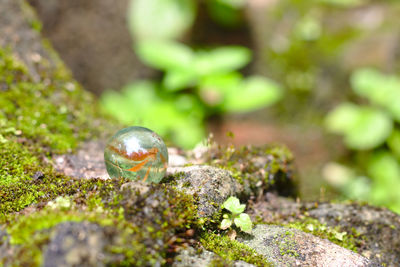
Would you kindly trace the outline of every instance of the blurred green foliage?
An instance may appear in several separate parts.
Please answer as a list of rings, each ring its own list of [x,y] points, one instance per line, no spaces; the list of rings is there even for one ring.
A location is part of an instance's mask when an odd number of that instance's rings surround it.
[[[128,25],[132,35],[136,38],[141,40],[144,39],[168,39],[180,37],[184,32],[190,28],[194,20],[196,12],[196,8],[195,1],[187,0],[136,0],[130,2],[128,13]]]
[[[305,127],[323,122],[330,132],[342,135],[344,143],[348,149],[343,158],[345,165],[329,164],[329,176],[335,176],[335,179],[329,179],[332,185],[337,185],[343,195],[348,198],[365,200],[374,204],[387,206],[400,213],[400,181],[400,177],[397,173],[400,151],[399,99],[400,90],[398,78],[380,72],[364,66],[370,66],[395,72],[400,70],[400,66],[396,51],[390,49],[391,41],[382,37],[398,38],[398,13],[400,6],[398,1],[344,0],[281,0],[267,9],[261,25],[256,28],[258,43],[262,48],[260,55],[261,66],[269,76],[281,83],[286,90],[284,99],[277,107],[280,122],[285,121]],[[333,106],[337,107],[324,120],[325,115]],[[343,153],[334,151],[331,155]]]
[[[384,33],[394,32],[399,6],[397,1],[374,2],[370,0],[281,0],[264,10],[263,16],[255,19],[262,26],[251,25],[259,48],[256,63],[273,79],[280,82],[282,86],[262,76],[243,77],[239,70],[250,62],[252,54],[246,47],[230,46],[196,49],[177,41],[193,26],[200,3],[194,0],[134,0],[128,12],[130,32],[136,41],[135,52],[145,64],[162,72],[162,77],[156,81],[141,81],[128,85],[119,92],[109,91],[103,95],[101,101],[105,109],[126,124],[139,124],[150,128],[177,144],[186,148],[192,147],[204,137],[206,120],[212,116],[220,116],[225,113],[248,112],[274,104],[282,97],[285,88],[285,99],[275,108],[281,119],[305,125],[324,123],[330,132],[342,135],[350,156],[346,159],[349,166],[330,164],[330,172],[338,177],[336,183],[345,196],[387,206],[395,211],[400,212],[400,157],[400,84],[398,77],[384,74],[374,69],[359,67],[366,66],[375,66],[379,69],[399,70],[400,64],[396,62],[392,65],[386,66],[387,55],[381,51],[389,48],[376,47],[377,40]],[[243,8],[246,4],[246,0],[205,0],[204,3],[211,19],[227,28],[243,25]],[[353,53],[372,44],[374,48],[369,55]],[[325,113],[333,104],[338,106],[324,119]],[[350,74],[351,94],[349,88],[348,78]]]
[[[365,0],[319,0],[320,2],[325,3],[341,6],[346,7],[350,7],[359,5],[365,2]]]
[[[329,131],[343,135],[345,144],[351,149],[359,152],[357,157],[361,159],[359,164],[362,172],[366,173],[370,180],[362,176],[357,176],[355,171],[346,171],[347,174],[339,173],[347,177],[344,182],[340,184],[340,188],[350,197],[367,201],[379,205],[384,205],[399,213],[400,213],[400,129],[400,79],[396,76],[384,74],[376,70],[368,68],[363,68],[354,72],[351,77],[352,88],[355,94],[367,100],[366,104],[343,103],[329,113],[326,119],[326,126]],[[356,191],[351,189],[356,187]]]
[[[208,12],[213,20],[224,26],[231,27],[240,26],[240,23],[242,23],[241,15],[242,9],[246,4],[246,0],[206,0],[207,8]]]
[[[280,86],[266,77],[260,76],[243,77],[239,70],[248,64],[251,59],[251,51],[245,47],[235,46],[225,46],[208,49],[194,49],[180,42],[173,40],[191,26],[196,8],[195,1],[183,0],[155,0],[145,1],[137,0],[132,2],[129,15],[130,29],[137,42],[134,48],[140,59],[149,66],[164,72],[161,81],[141,81],[128,85],[119,93],[112,91],[105,92],[102,96],[101,103],[105,110],[125,124],[134,124],[149,127],[174,143],[185,148],[193,147],[205,137],[205,127],[206,119],[212,116],[219,116],[225,113],[236,113],[247,112],[266,107],[278,101],[282,95]],[[224,6],[229,9],[238,9],[241,5],[241,1],[230,1],[214,0],[209,2],[220,7]],[[164,23],[160,18],[167,18]]]

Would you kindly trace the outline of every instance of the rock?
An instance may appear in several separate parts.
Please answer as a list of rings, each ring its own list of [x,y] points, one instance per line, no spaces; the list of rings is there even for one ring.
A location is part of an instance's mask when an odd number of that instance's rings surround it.
[[[28,0],[36,8],[38,15],[43,22],[43,34],[51,41],[63,60],[71,70],[76,78],[84,87],[98,95],[106,89],[118,89],[135,80],[155,77],[158,73],[143,65],[132,49],[134,41],[130,35],[126,23],[127,9],[130,1],[124,0],[113,2],[102,0],[94,2],[70,1]]]
[[[55,67],[55,63],[41,41],[41,37],[34,31],[29,23],[36,21],[36,18],[26,5],[24,10],[20,7],[25,4],[23,0],[1,0],[0,17],[0,47],[12,47],[19,60],[23,61],[27,68],[33,80],[37,82],[41,79],[39,74],[45,70],[44,64],[38,64],[45,62],[49,68]]]
[[[266,192],[277,192],[281,195],[291,197],[298,197],[298,185],[297,172],[293,163],[294,159],[290,150],[284,146],[274,145],[266,145],[258,147],[249,145],[250,146],[232,147],[234,146],[224,147],[217,144],[210,144],[207,152],[203,154],[205,163],[222,168],[229,168],[241,182],[247,190],[251,190],[255,196],[260,195]]]
[[[377,262],[386,266],[397,266],[400,262],[400,215],[396,214],[385,208],[381,208],[364,205],[353,204],[349,205],[344,204],[324,203],[310,209],[307,214],[330,226],[335,226],[339,225],[343,230],[350,233],[355,230],[363,237],[362,245],[359,251],[361,254]]]
[[[244,187],[233,177],[231,172],[215,167],[203,165],[198,165],[196,166],[185,167],[179,168],[175,168],[171,171],[177,174],[182,174],[181,178],[177,180],[177,189],[194,196],[198,199],[198,213],[200,217],[213,217],[219,210],[223,202],[230,196],[237,196],[244,193]]]
[[[386,210],[359,205],[300,203],[281,197],[275,202],[264,200],[276,192],[281,196],[297,196],[291,154],[284,149],[278,148],[206,149],[194,155],[195,160],[204,160],[201,165],[186,167],[172,167],[184,164],[185,158],[177,157],[169,170],[173,174],[160,184],[143,185],[126,180],[92,179],[104,172],[102,144],[93,138],[108,134],[116,128],[96,116],[96,106],[89,95],[83,92],[51,50],[51,45],[44,45],[35,25],[39,23],[23,0],[2,0],[0,4],[0,47],[8,47],[2,66],[10,77],[10,82],[0,84],[1,96],[11,92],[5,102],[14,108],[6,113],[6,127],[23,126],[34,119],[31,115],[38,111],[46,122],[25,132],[5,135],[10,152],[0,166],[2,183],[0,189],[0,266],[159,266],[173,263],[186,265],[227,263],[220,256],[208,251],[197,253],[180,249],[201,243],[203,234],[217,232],[221,205],[231,194],[240,197],[250,215],[262,214],[261,220],[270,220],[277,225],[311,215],[330,225],[339,225],[349,231],[355,226],[365,238],[358,249],[364,255],[390,266],[399,266],[399,217]],[[345,265],[350,261],[356,264],[375,266],[372,261],[313,235],[279,226],[257,225],[251,239],[243,234],[238,239],[262,253],[270,252],[269,257],[279,265],[300,263],[304,266],[319,266],[333,262]],[[252,262],[258,255],[244,247],[239,249],[227,238],[215,239],[212,248],[222,255],[221,250],[237,252],[237,257]],[[77,144],[82,148],[77,153],[55,157],[53,161],[60,164],[59,173],[50,165],[48,157],[60,153],[72,153]],[[48,205],[57,199],[68,200],[66,205]],[[15,102],[12,97],[17,95],[31,102]],[[243,262],[234,262],[233,266],[252,266]],[[209,224],[204,223],[204,218],[215,220]],[[26,73],[19,68],[19,63],[26,67]],[[81,140],[92,140],[84,145]],[[341,256],[333,259],[334,252]],[[177,151],[178,156],[185,154]]]
[[[212,266],[213,261],[224,261],[218,255],[212,252],[202,249],[201,252],[197,252],[194,248],[188,247],[187,249],[181,250],[175,258],[173,263],[171,267],[195,267]],[[230,266],[237,267],[254,267],[254,265],[247,263],[243,261],[236,261]]]
[[[7,260],[13,255],[14,251],[10,244],[10,237],[6,231],[0,229],[0,263],[2,263],[5,265],[12,265],[10,264],[12,263]]]
[[[213,259],[218,258],[218,257],[219,256],[212,252],[206,250],[202,250],[200,253],[196,252],[194,248],[190,247],[188,248],[180,251],[176,257],[174,259],[174,263],[171,265],[174,267],[182,267],[189,266],[198,267],[207,266],[211,263]]]
[[[168,166],[171,167],[181,167],[187,164],[188,164],[188,162],[187,158],[183,156],[181,151],[179,149],[172,147],[168,147],[168,158],[169,156],[168,162]]]
[[[253,220],[257,218],[267,223],[274,224],[278,223],[283,224],[299,222],[303,222],[309,218],[316,219],[318,223],[330,228],[340,227],[340,232],[345,232],[349,235],[353,236],[358,253],[380,264],[393,267],[397,266],[400,261],[400,228],[400,215],[394,213],[385,208],[374,207],[367,205],[331,203],[306,203],[296,202],[290,199],[278,196],[271,193],[267,193],[264,200],[260,200],[249,207],[248,212]]]
[[[149,184],[146,183],[141,181],[134,181],[126,183],[121,186],[121,191],[129,189],[133,191],[138,191],[141,195],[146,194],[149,190],[150,189]]]
[[[253,230],[252,235],[241,234],[238,238],[238,241],[243,243],[256,250],[256,252],[264,256],[270,261],[279,266],[311,266],[316,267],[321,266],[340,266],[344,267],[365,266],[381,266],[372,262],[364,257],[330,242],[328,240],[322,239],[310,234],[302,232],[296,229],[273,225],[268,225],[258,224]]]
[[[58,225],[45,253],[44,254],[43,266],[46,267],[60,266],[58,267],[77,266],[104,266],[103,262],[104,256],[103,251],[105,243],[104,244],[105,237],[99,225],[86,222],[79,223],[73,222],[66,222]]]
[[[108,179],[109,177],[105,167],[103,154],[104,154],[105,143],[100,141],[89,141],[82,144],[80,148],[76,153],[72,154],[54,155],[53,158],[53,164],[56,170],[65,174],[72,177],[89,179],[91,178],[98,177],[102,179]]]

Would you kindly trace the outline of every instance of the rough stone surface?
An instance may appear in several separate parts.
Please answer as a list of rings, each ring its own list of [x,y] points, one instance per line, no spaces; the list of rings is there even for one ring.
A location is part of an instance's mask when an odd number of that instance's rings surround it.
[[[73,154],[55,155],[53,158],[53,164],[56,170],[62,172],[67,175],[78,178],[85,178],[87,179],[96,177],[104,179],[108,179],[109,177],[105,168],[104,161],[103,153],[104,153],[105,142],[99,141],[89,141],[89,142],[82,144],[81,148],[77,152]]]
[[[177,188],[188,194],[198,197],[198,212],[200,217],[211,217],[219,210],[221,205],[229,196],[233,196],[243,194],[244,188],[232,175],[229,171],[210,166],[202,165],[188,167],[176,168],[175,167],[174,172],[182,174],[182,178],[177,180]]]
[[[360,243],[357,247],[358,253],[380,264],[393,267],[399,266],[400,260],[400,223],[400,216],[384,208],[379,208],[366,205],[352,204],[324,203],[307,203],[297,202],[290,199],[278,196],[272,193],[267,193],[263,199],[259,199],[256,203],[250,205],[248,212],[253,220],[261,218],[263,222],[284,224],[294,222],[305,217],[309,217],[317,219],[320,223],[325,224],[329,227],[333,227],[340,226],[341,230],[350,233],[355,231],[360,234]]]
[[[213,260],[217,260],[221,258],[216,254],[212,252],[202,249],[201,252],[197,252],[194,248],[188,247],[187,249],[181,250],[178,254],[174,259],[174,264],[173,262],[172,267],[199,267],[210,266]],[[254,267],[255,265],[247,263],[243,261],[236,261],[230,266],[237,267]]]
[[[332,243],[327,240],[319,238],[307,233],[302,232],[296,229],[287,228],[279,226],[258,224],[253,230],[252,235],[240,235],[238,241],[243,243],[249,246],[278,266],[332,266],[352,267],[359,266],[381,266],[371,262],[366,258],[351,251]]]
[[[129,33],[126,21],[126,14],[129,0],[111,1],[106,0],[94,1],[86,1],[76,0],[64,1],[28,0],[36,9],[39,16],[43,22],[43,34],[51,40],[56,50],[60,52],[60,56],[72,71],[77,80],[89,90],[98,94],[107,89],[111,88],[116,90],[137,79],[151,78],[156,76],[156,72],[144,66],[140,61],[132,49],[134,43]]]
[[[365,238],[365,241],[360,249],[360,253],[365,256],[387,266],[400,266],[400,216],[384,208],[379,208],[366,205],[362,206],[355,204],[348,205],[340,204],[325,203],[313,208],[308,211],[309,215],[316,218],[323,223],[334,226],[339,225],[347,232],[351,232],[352,227]]]
[[[17,55],[18,59],[24,62],[27,67],[32,78],[36,82],[40,80],[40,74],[43,70],[43,64],[37,64],[45,60],[48,65],[53,66],[56,64],[51,58],[48,52],[44,47],[39,35],[34,31],[29,23],[36,19],[33,13],[29,12],[29,8],[25,5],[23,0],[1,0],[0,17],[0,47],[6,47],[11,46]],[[26,7],[24,11],[21,9],[21,5]]]
[[[4,263],[5,265],[9,265],[12,263],[6,260],[13,254],[13,250],[10,244],[10,237],[7,233],[6,231],[0,229],[0,260],[2,259],[6,259]]]
[[[106,142],[103,140],[97,140],[93,141],[84,142],[75,153],[70,154],[54,155],[52,159],[52,163],[56,170],[72,177],[89,179],[94,178],[108,179],[109,177],[104,164],[104,150]],[[178,149],[174,148],[168,148],[169,159],[168,166],[171,167],[178,167],[188,163],[187,159],[181,155]],[[174,171],[174,168],[166,171],[170,174]],[[109,138],[109,136],[104,138]]]
[[[103,252],[105,238],[100,226],[96,224],[84,222],[83,223],[68,222],[59,224],[56,228],[54,236],[51,239],[47,249],[44,255],[43,267],[47,267],[60,266],[58,267],[71,266],[103,266],[102,261],[104,257]]]

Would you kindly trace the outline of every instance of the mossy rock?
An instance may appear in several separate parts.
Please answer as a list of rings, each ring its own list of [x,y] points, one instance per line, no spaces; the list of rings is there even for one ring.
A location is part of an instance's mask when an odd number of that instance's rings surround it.
[[[160,184],[133,185],[126,179],[113,180],[96,178],[76,170],[76,165],[71,173],[61,172],[54,167],[54,159],[72,159],[86,163],[79,155],[90,156],[85,146],[87,141],[100,143],[120,126],[106,118],[98,108],[95,99],[77,84],[49,45],[39,36],[40,24],[27,4],[21,0],[5,0],[0,3],[0,131],[0,266],[36,266],[73,265],[98,266],[102,265],[121,266],[151,266],[170,265],[179,251],[188,246],[215,251],[218,256],[213,257],[209,265],[214,266],[234,265],[243,266],[251,264],[258,266],[267,266],[271,263],[264,256],[242,243],[230,240],[218,227],[221,216],[221,205],[227,195],[237,195],[244,204],[250,199],[264,198],[267,192],[275,192],[287,196],[296,196],[297,188],[292,164],[293,158],[288,150],[280,147],[271,147],[259,149],[245,147],[240,149],[213,147],[209,149],[202,161],[206,166],[184,168],[169,176]],[[100,144],[93,153],[102,154]],[[61,241],[68,240],[69,244]]]

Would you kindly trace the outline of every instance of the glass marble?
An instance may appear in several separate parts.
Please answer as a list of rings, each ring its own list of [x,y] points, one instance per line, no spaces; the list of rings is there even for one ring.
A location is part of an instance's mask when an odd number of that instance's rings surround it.
[[[104,158],[107,171],[111,178],[128,178],[134,180],[142,180],[142,181],[158,183],[162,180],[166,172],[168,160],[168,153],[167,148],[161,137],[149,129],[143,127],[133,126],[119,131],[113,136],[111,137],[106,146],[104,154]]]

